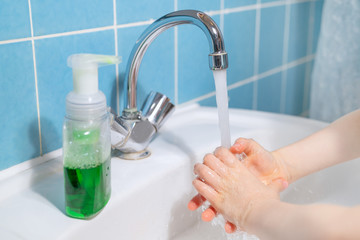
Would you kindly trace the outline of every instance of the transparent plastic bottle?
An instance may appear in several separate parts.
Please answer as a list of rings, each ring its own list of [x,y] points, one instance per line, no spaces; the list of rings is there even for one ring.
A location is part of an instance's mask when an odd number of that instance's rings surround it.
[[[91,218],[103,208],[107,203],[110,197],[111,190],[110,175],[110,158],[111,144],[110,139],[109,116],[107,112],[102,115],[92,119],[77,119],[72,116],[68,115],[65,118],[63,132],[63,146],[64,168],[65,193],[66,201],[66,213],[70,216],[77,218]]]
[[[83,219],[88,219],[97,215],[105,206],[110,199],[111,189],[110,175],[111,169],[110,163],[111,159],[110,120],[107,108],[105,94],[98,90],[97,75],[98,63],[103,63],[110,64],[119,63],[119,59],[113,56],[109,56],[85,54],[77,54],[69,57],[68,61],[68,65],[73,68],[74,91],[70,92],[66,98],[66,114],[63,127],[63,152],[64,174],[65,193],[66,213],[71,217]]]

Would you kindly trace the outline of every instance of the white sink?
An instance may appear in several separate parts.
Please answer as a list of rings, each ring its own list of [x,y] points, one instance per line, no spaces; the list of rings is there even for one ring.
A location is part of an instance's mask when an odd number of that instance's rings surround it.
[[[187,203],[195,193],[191,183],[194,176],[192,172],[194,163],[201,162],[204,154],[213,151],[220,143],[220,137],[216,109],[193,106],[186,109],[178,110],[168,121],[150,147],[152,154],[149,158],[143,160],[129,161],[112,158],[112,195],[108,204],[98,216],[91,220],[86,221],[69,218],[64,213],[64,195],[61,157],[42,164],[8,178],[0,181],[0,239],[91,239],[160,240],[165,239],[226,239],[223,229],[200,221],[200,212],[191,212],[187,210]],[[233,141],[238,137],[253,138],[266,148],[272,150],[300,139],[325,126],[325,123],[298,117],[252,111],[230,109],[231,132]],[[360,202],[360,193],[352,188],[360,183],[360,176],[357,172],[360,167],[360,162],[353,161],[309,176],[292,185],[283,193],[282,198],[286,201],[297,203],[327,202],[348,205]]]

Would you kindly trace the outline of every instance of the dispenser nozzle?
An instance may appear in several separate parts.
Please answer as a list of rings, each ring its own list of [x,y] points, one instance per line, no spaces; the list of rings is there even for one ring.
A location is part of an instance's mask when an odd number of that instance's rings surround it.
[[[67,61],[67,65],[73,69],[73,76],[74,92],[78,94],[95,94],[98,90],[98,67],[114,64],[118,64],[121,62],[121,58],[117,56],[102,55],[92,54],[75,54],[68,57]]]
[[[88,54],[74,54],[70,56],[69,56],[67,60],[67,63],[69,67],[74,68],[87,68],[94,65],[95,63],[97,67],[98,67],[115,64],[119,64],[121,61],[121,57],[108,55]]]

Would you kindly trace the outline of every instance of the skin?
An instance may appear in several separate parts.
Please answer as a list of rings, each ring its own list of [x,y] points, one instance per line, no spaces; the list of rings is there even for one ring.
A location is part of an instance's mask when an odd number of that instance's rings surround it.
[[[279,198],[279,192],[286,188],[288,184],[293,182],[302,177],[325,168],[360,156],[360,109],[343,117],[321,130],[293,144],[284,147],[272,152],[267,151],[254,141],[249,139],[239,138],[230,149],[220,148],[216,149],[213,154],[207,154],[202,164],[195,164],[194,171],[198,177],[192,182],[199,194],[190,201],[188,206],[190,210],[195,210],[205,201],[209,201],[211,206],[202,213],[202,219],[209,222],[218,214],[222,214],[227,221],[225,228],[225,232],[233,232],[238,228],[258,236],[263,239],[360,239],[360,230],[356,224],[360,218],[360,206],[347,207],[319,204],[302,206],[281,202]],[[245,151],[247,157],[244,161],[239,161],[235,155]]]
[[[288,178],[288,174],[285,169],[279,170],[282,165],[277,159],[273,157],[271,153],[264,149],[257,143],[251,139],[239,138],[235,143],[230,149],[231,153],[236,154],[245,153],[246,157],[243,162],[246,167],[265,184],[268,185],[269,183],[278,184],[277,188],[279,192],[285,189],[288,185],[287,178]],[[206,200],[205,198],[198,194],[190,201],[188,205],[188,209],[193,211],[200,207]],[[205,210],[202,214],[202,220],[206,222],[210,222],[217,214],[217,213],[214,207],[210,206],[209,208]],[[225,230],[228,234],[236,231],[236,226],[230,222],[226,222],[225,226]],[[213,157],[212,158],[212,154],[207,154],[204,158],[204,163],[205,165],[209,163]],[[194,171],[197,175],[196,166],[198,165],[195,165]],[[216,155],[217,150],[215,150]]]

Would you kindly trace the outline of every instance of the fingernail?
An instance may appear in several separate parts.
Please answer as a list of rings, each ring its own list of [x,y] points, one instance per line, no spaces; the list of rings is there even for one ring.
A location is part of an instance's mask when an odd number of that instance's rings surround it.
[[[234,233],[236,230],[236,226],[233,224],[229,222],[226,222],[225,225],[225,231],[229,234]]]
[[[196,163],[194,166],[193,170],[194,174],[198,174],[197,173],[196,171],[199,165],[199,163]]]
[[[212,220],[215,216],[214,212],[213,212],[209,210],[205,210],[202,214],[202,220],[206,222],[208,222]]]
[[[235,142],[233,146],[241,147],[243,144],[240,142]]]
[[[188,209],[192,211],[196,210],[197,208],[196,204],[195,203],[190,201],[188,204]]]
[[[235,143],[231,148],[232,151],[238,153],[242,152],[244,151],[244,147],[242,143]]]
[[[192,184],[194,187],[197,183],[196,184],[197,180],[198,179],[194,179],[192,182]]]

